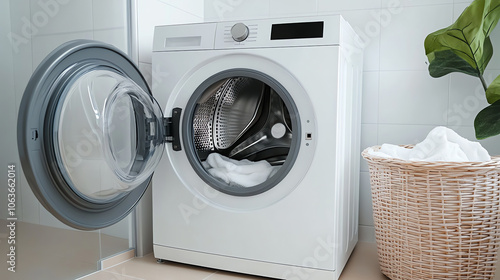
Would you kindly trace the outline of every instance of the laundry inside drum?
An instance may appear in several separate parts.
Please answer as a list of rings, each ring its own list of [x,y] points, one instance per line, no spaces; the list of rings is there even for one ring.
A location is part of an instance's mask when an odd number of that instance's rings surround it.
[[[194,142],[198,157],[206,171],[215,178],[231,186],[244,187],[252,187],[264,182],[275,174],[287,159],[292,141],[292,128],[289,110],[278,93],[270,86],[259,80],[247,77],[231,77],[215,82],[203,92],[198,102],[193,119]]]

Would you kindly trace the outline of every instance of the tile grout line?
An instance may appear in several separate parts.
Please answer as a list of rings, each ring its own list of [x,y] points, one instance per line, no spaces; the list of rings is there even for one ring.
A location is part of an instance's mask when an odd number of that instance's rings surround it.
[[[214,272],[206,277],[201,280],[206,280],[210,279],[213,275],[217,274],[217,271]]]
[[[124,263],[131,260],[135,259],[135,249],[128,249],[130,250],[123,251],[119,253],[117,253],[113,255],[100,260],[100,262],[101,270],[106,270],[108,269]],[[127,256],[127,258],[120,262],[110,266],[103,269],[102,268],[102,267],[105,262],[115,258],[119,258],[121,256]],[[131,252],[133,252],[133,256],[132,257],[128,257],[127,254]]]
[[[111,272],[109,271],[108,270],[115,267],[119,265],[121,265],[125,263],[135,259],[135,257],[133,258],[128,259],[116,264],[106,268],[106,269],[100,271],[104,271]],[[125,276],[131,277],[132,276],[124,275]]]
[[[88,277],[101,273],[105,272],[106,273],[111,273],[117,275],[129,277],[140,280],[146,280],[142,278],[137,278],[133,276],[125,275],[110,271],[108,270],[110,269],[117,266],[125,263],[129,261],[134,259],[135,258],[131,258],[116,264],[105,269],[99,270],[81,277],[76,279],[77,280],[84,280]]]
[[[105,269],[107,270],[114,267],[125,263],[131,261],[135,259],[135,257],[133,258],[128,259],[116,264],[111,266]]]
[[[143,278],[138,278],[136,277],[123,274],[121,274],[114,272],[107,271],[107,273],[109,273],[120,276],[125,276],[125,277],[137,280],[147,280]]]

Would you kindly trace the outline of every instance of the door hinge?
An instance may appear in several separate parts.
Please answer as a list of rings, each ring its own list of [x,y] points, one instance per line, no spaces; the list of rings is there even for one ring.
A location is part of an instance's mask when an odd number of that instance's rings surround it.
[[[174,108],[172,111],[172,117],[166,118],[163,119],[163,121],[165,129],[165,133],[164,137],[166,142],[171,143],[172,143],[172,147],[174,151],[180,151],[181,149],[180,136],[180,120],[182,109],[180,108]]]

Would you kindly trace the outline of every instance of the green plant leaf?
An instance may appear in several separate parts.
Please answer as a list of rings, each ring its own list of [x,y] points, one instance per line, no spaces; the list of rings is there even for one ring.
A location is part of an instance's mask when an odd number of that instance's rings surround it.
[[[478,71],[465,61],[461,58],[454,52],[450,50],[445,50],[435,53],[435,58],[432,63],[429,64],[429,72],[432,77],[436,78],[441,77],[450,73],[455,72],[459,72],[474,76],[478,76]]]
[[[500,18],[500,0],[476,0],[468,6],[457,20],[450,26],[432,33],[427,36],[424,43],[425,49],[429,62],[429,72],[432,77],[440,77],[452,72],[460,72],[474,76],[481,77],[492,56],[493,50],[489,36]]]
[[[500,100],[500,74],[489,86],[486,91],[486,96],[488,103],[492,104],[499,100]]]
[[[483,139],[500,134],[500,99],[492,104],[480,111],[477,115],[474,122],[475,131],[477,139]]]

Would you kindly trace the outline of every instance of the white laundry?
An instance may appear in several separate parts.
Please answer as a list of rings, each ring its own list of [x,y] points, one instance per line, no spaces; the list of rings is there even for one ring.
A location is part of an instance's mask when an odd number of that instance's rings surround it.
[[[435,127],[428,135],[425,140],[410,149],[390,144],[383,144],[378,152],[371,149],[368,152],[373,155],[389,158],[397,158],[405,160],[422,161],[438,161],[461,162],[478,162],[492,160],[487,151],[482,147],[480,143],[467,140],[459,135],[454,131],[445,127]]]
[[[222,180],[228,184],[235,184],[244,187],[251,187],[262,183],[275,174],[280,167],[278,166],[273,166],[264,160],[253,162],[245,159],[243,160],[235,160],[216,153],[213,153],[208,156],[206,161],[202,163],[207,172],[211,175]]]

